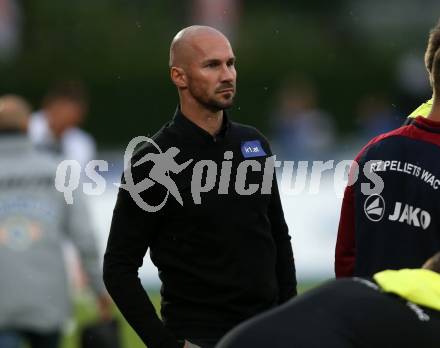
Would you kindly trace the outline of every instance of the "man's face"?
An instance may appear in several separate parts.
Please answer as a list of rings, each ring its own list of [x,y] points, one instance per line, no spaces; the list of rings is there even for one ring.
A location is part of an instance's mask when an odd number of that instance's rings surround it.
[[[232,106],[236,90],[236,81],[235,58],[231,47],[229,43],[225,38],[220,36],[207,35],[199,38],[192,46],[192,58],[184,69],[187,77],[187,87],[188,91],[194,99],[207,108],[213,111],[223,110]]]
[[[56,137],[60,137],[64,132],[66,130],[72,127],[78,126],[81,122],[83,118],[84,114],[84,110],[82,106],[70,100],[66,99],[58,99],[46,106],[45,111],[47,115],[49,125],[52,131]]]

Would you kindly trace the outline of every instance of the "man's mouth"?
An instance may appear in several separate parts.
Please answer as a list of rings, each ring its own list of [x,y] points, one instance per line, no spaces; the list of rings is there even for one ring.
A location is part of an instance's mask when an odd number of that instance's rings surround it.
[[[234,92],[234,88],[226,88],[228,89],[223,89],[216,92],[218,93],[232,93]]]

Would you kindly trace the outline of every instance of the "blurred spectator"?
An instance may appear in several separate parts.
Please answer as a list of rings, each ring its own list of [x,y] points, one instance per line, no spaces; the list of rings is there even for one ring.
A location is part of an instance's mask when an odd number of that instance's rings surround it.
[[[60,154],[62,159],[77,160],[83,168],[91,160],[95,158],[96,154],[96,147],[95,142],[91,135],[80,129],[79,127],[84,120],[88,109],[88,100],[83,86],[80,82],[74,81],[69,81],[60,84],[50,91],[46,96],[43,102],[43,110],[32,115],[31,121],[29,127],[29,134],[32,142],[39,148],[56,152]]]
[[[419,105],[431,97],[432,91],[426,73],[426,69],[423,63],[423,51],[415,53],[409,52],[402,55],[399,59],[397,65],[396,77],[398,85],[397,92],[398,90],[397,103],[399,109],[399,113],[406,116]]]
[[[28,132],[32,143],[40,150],[48,151],[58,155],[59,160],[75,160],[79,162],[83,171],[88,162],[96,158],[96,147],[95,142],[91,135],[79,128],[79,126],[84,120],[88,110],[88,99],[87,94],[83,85],[80,81],[72,80],[63,81],[56,85],[48,92],[43,101],[43,109],[33,114],[30,121]],[[63,243],[64,253],[68,267],[69,276],[76,290],[80,290],[84,287],[85,281],[85,274],[81,267],[78,256],[70,243]]]
[[[29,120],[30,108],[22,98],[9,95],[0,98],[0,197],[0,348],[20,348],[22,340],[28,341],[31,348],[54,348],[58,347],[62,329],[70,315],[70,296],[63,256],[62,245],[65,239],[71,240],[78,249],[91,286],[98,298],[98,308],[102,317],[107,319],[110,315],[110,302],[102,284],[97,249],[87,210],[80,197],[75,197],[75,205],[68,206],[64,201],[63,195],[56,191],[54,183],[58,160],[53,154],[35,151],[26,135]]]
[[[239,0],[218,0],[212,1],[208,0],[192,0],[192,23],[197,23],[214,27],[222,32],[232,41],[234,41],[236,34],[236,29],[238,24],[241,1]]]
[[[5,61],[12,60],[16,55],[20,47],[21,21],[21,10],[16,0],[0,0],[0,61]]]
[[[279,154],[286,159],[302,160],[309,159],[325,159],[334,143],[335,135],[335,129],[333,121],[329,114],[322,110],[318,107],[316,94],[314,86],[308,80],[298,81],[291,81],[281,90],[278,110],[275,116],[275,142],[277,145]]]
[[[400,126],[405,121],[393,107],[390,101],[384,96],[372,94],[362,97],[358,105],[358,111],[357,121],[359,128],[359,135],[362,140],[369,139],[380,134],[385,133]]]

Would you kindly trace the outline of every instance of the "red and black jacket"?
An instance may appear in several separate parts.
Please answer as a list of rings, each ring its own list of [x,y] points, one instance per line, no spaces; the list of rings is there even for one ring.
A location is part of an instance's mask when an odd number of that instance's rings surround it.
[[[370,276],[379,271],[386,269],[418,268],[431,256],[440,249],[440,123],[418,116],[408,124],[391,132],[380,135],[369,142],[356,157],[355,161],[359,166],[358,178],[353,184],[346,187],[342,207],[335,253],[335,272],[337,277],[362,276]],[[372,188],[376,187],[372,180],[377,174],[384,183],[381,191],[365,193],[366,183]],[[354,180],[357,170],[353,165],[350,175]]]

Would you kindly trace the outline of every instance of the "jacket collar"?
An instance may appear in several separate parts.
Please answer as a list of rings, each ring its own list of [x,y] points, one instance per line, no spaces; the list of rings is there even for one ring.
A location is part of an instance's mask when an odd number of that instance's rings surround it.
[[[223,120],[221,128],[217,135],[213,136],[209,133],[194,123],[185,116],[181,111],[179,106],[178,106],[175,113],[173,118],[173,122],[179,130],[183,132],[185,136],[194,141],[204,143],[214,143],[224,141],[229,132],[231,127],[231,123],[227,115],[226,111],[223,111]]]
[[[413,125],[418,128],[431,132],[436,133],[440,133],[440,122],[432,120],[422,116],[417,116],[417,117],[411,120],[410,124]]]

